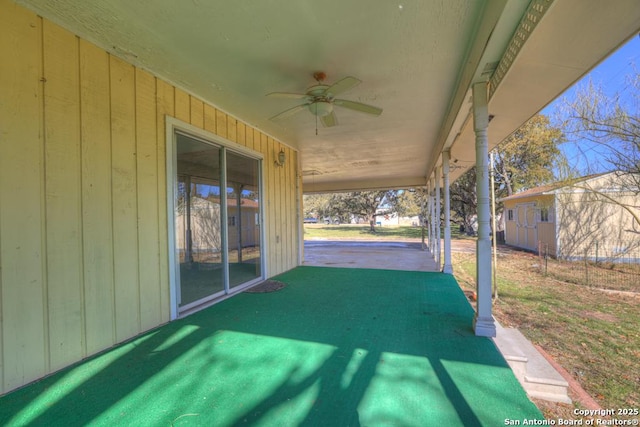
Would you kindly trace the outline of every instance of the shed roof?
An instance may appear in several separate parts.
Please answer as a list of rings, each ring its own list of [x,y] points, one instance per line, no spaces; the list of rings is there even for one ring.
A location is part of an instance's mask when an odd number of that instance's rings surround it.
[[[603,173],[593,174],[582,177],[570,179],[528,189],[500,199],[497,201],[503,202],[528,197],[550,194],[558,189],[570,187],[570,186],[580,182],[585,182],[608,174],[612,174],[615,172],[607,172]]]

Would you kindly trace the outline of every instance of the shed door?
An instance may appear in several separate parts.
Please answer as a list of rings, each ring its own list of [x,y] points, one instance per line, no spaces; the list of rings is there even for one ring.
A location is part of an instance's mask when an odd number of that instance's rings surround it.
[[[517,246],[531,250],[536,250],[537,246],[536,208],[535,203],[524,203],[516,206],[516,224]]]

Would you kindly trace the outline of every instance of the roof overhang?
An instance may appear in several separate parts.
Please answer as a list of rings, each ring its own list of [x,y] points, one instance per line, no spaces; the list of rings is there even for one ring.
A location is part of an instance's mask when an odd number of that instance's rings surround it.
[[[167,80],[299,151],[304,192],[336,191],[423,186],[440,161],[441,150],[451,150],[454,179],[474,164],[474,136],[471,115],[471,84],[487,80],[491,88],[489,111],[493,118],[489,130],[490,146],[496,145],[640,29],[640,9],[636,0],[607,2],[600,0],[476,0],[409,0],[393,3],[381,0],[325,0],[321,2],[284,0],[216,2],[157,0],[152,3],[123,0],[22,0],[18,2],[108,51]],[[304,92],[313,82],[313,71],[325,71],[329,84],[351,74],[363,82],[340,97],[378,106],[385,110],[379,118],[337,107],[338,126],[329,128],[319,126],[315,116],[305,110],[280,122],[268,119],[300,101],[265,97],[270,92]]]

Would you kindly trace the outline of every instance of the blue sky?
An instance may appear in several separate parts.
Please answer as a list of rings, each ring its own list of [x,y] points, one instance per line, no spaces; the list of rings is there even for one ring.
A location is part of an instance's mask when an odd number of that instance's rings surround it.
[[[636,35],[597,66],[582,79],[566,91],[553,102],[543,109],[541,113],[549,116],[552,120],[557,113],[557,109],[563,98],[570,100],[574,98],[577,89],[589,79],[601,87],[605,94],[610,95],[624,91],[627,85],[627,80],[631,73],[640,71],[640,37]],[[586,141],[563,143],[561,149],[566,155],[570,165],[575,166],[583,173],[588,173],[587,168],[596,166],[597,171],[601,171],[607,167],[597,161],[602,155],[602,148]]]

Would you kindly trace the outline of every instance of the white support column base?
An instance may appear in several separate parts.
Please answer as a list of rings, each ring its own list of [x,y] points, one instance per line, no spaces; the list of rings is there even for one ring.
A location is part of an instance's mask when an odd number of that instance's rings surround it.
[[[474,331],[476,336],[489,337],[496,337],[496,332],[495,319],[492,317],[487,318],[483,317],[475,316],[473,324]]]

